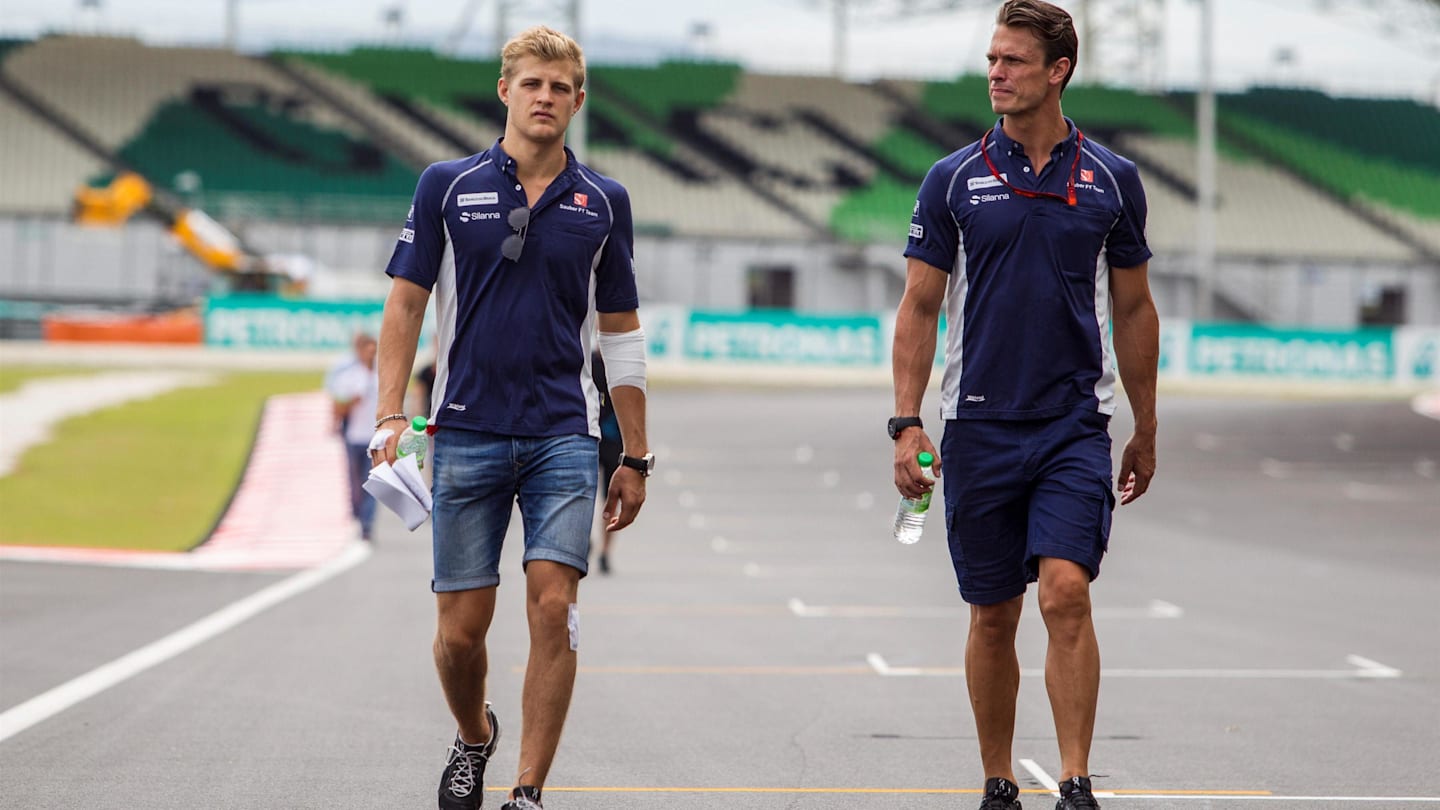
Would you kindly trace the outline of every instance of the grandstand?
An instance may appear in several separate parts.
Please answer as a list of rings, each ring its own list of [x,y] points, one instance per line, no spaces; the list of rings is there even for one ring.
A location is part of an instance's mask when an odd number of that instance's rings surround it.
[[[48,36],[34,41],[0,41],[0,156],[0,216],[61,222],[69,216],[76,188],[129,169],[158,189],[203,209],[266,252],[305,252],[335,270],[377,275],[423,166],[487,148],[503,129],[504,110],[494,95],[499,63],[414,49],[369,47],[329,53],[287,51],[257,56],[216,48],[155,47],[121,37]],[[769,244],[773,255],[814,255],[803,263],[804,284],[822,287],[787,304],[801,308],[880,309],[891,307],[904,279],[900,253],[917,185],[933,162],[993,125],[983,77],[859,83],[824,77],[754,74],[727,63],[664,62],[649,66],[592,65],[588,79],[588,162],[631,188],[646,295],[679,303],[746,306],[746,275],[762,264],[754,245]],[[1295,316],[1255,292],[1272,285],[1260,279],[1332,269],[1410,286],[1411,317],[1440,318],[1440,111],[1410,101],[1337,99],[1313,91],[1257,87],[1220,98],[1218,252],[1232,283],[1217,290],[1231,316],[1264,321]],[[1136,160],[1147,183],[1155,274],[1163,311],[1184,315],[1192,304],[1197,152],[1190,96],[1078,85],[1066,91],[1065,110],[1093,138]],[[41,276],[32,269],[0,276],[0,298],[43,297],[43,291],[16,280]],[[0,247],[31,268],[12,231],[0,228]],[[666,268],[644,268],[646,247],[669,260]],[[707,286],[675,277],[688,271],[714,273]],[[1352,302],[1325,317],[1341,322],[1356,310]],[[1354,280],[1324,294],[1354,297]],[[82,272],[104,273],[104,260]]]

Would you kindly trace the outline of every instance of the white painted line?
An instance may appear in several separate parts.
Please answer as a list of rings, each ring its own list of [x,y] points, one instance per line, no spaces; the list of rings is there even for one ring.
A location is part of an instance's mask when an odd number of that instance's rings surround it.
[[[1163,600],[1151,600],[1148,610],[1150,618],[1157,618],[1174,619],[1181,618],[1184,614],[1183,609],[1178,606]],[[1100,609],[1097,611],[1092,611],[1092,615],[1096,614],[1105,609]]]
[[[1019,762],[1022,767],[1046,789],[1057,796],[1059,795],[1059,788],[1058,783],[1043,770],[1034,760],[1028,759],[1020,759]]]
[[[797,597],[792,597],[787,604],[792,613],[797,617],[810,619],[827,618],[859,619],[870,618],[928,618],[961,619],[966,617],[965,607],[868,605],[809,605]],[[1093,609],[1092,616],[1097,619],[1177,619],[1184,615],[1183,608],[1162,600],[1153,600],[1145,608],[1131,608],[1117,607]],[[1038,620],[1042,618],[1036,610],[1022,614],[1028,618]]]
[[[1440,420],[1440,391],[1434,391],[1418,395],[1412,399],[1412,408],[1418,415]]]
[[[1364,657],[1352,654],[1346,657],[1347,662],[1359,669],[1361,677],[1389,678],[1397,678],[1403,675],[1401,671]]]
[[[295,574],[227,606],[171,634],[26,701],[0,714],[0,742],[124,681],[220,635],[279,603],[308,590],[355,566],[371,555],[371,544],[356,541],[335,559],[321,566]]]
[[[1168,669],[1102,668],[1101,678],[1146,679],[1231,679],[1254,680],[1296,679],[1307,680],[1391,679],[1403,677],[1402,671],[1359,656],[1351,655],[1346,658],[1352,669]],[[964,677],[964,667],[893,667],[878,653],[867,653],[866,661],[879,675],[891,677]],[[1029,678],[1044,678],[1044,668],[1021,668],[1020,675]]]
[[[963,669],[959,669],[943,672],[936,670],[927,671],[911,667],[891,667],[885,659],[878,653],[871,653],[867,655],[867,664],[878,674],[882,676],[903,676],[938,675],[953,675],[958,674],[963,675]]]

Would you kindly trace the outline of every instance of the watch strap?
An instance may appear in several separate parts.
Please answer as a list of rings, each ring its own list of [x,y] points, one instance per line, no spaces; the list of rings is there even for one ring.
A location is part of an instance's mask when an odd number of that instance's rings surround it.
[[[889,435],[893,439],[897,439],[902,431],[911,427],[923,427],[923,422],[921,418],[917,416],[897,416],[890,419],[887,426]]]
[[[622,451],[620,458],[620,465],[639,471],[645,477],[649,476],[653,469],[654,459],[653,454],[648,453],[644,456],[640,457],[634,457],[626,455]]]

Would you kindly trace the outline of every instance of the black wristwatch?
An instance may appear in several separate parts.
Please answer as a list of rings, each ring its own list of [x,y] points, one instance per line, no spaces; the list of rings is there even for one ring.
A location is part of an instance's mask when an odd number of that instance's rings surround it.
[[[887,425],[887,433],[892,440],[898,440],[901,432],[906,429],[912,427],[921,427],[923,430],[923,421],[917,416],[913,417],[893,417],[888,420]]]
[[[622,452],[620,459],[620,464],[624,466],[638,471],[644,477],[649,477],[653,471],[655,463],[655,459],[653,453],[647,453],[640,457],[633,457],[626,455]]]

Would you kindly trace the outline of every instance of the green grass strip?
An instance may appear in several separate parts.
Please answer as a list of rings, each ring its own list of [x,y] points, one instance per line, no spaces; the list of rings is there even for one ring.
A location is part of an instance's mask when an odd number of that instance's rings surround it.
[[[67,376],[87,376],[98,372],[93,369],[71,367],[29,366],[9,366],[0,368],[0,394],[12,393],[16,391],[29,381],[38,379]]]
[[[319,390],[322,381],[319,373],[240,372],[224,374],[212,385],[178,389],[147,400],[132,402],[66,420],[53,429],[54,440],[28,449],[13,472],[0,478],[0,541],[6,544],[70,546],[163,551],[184,551],[206,538],[227,505],[248,459],[264,401],[273,394]]]

